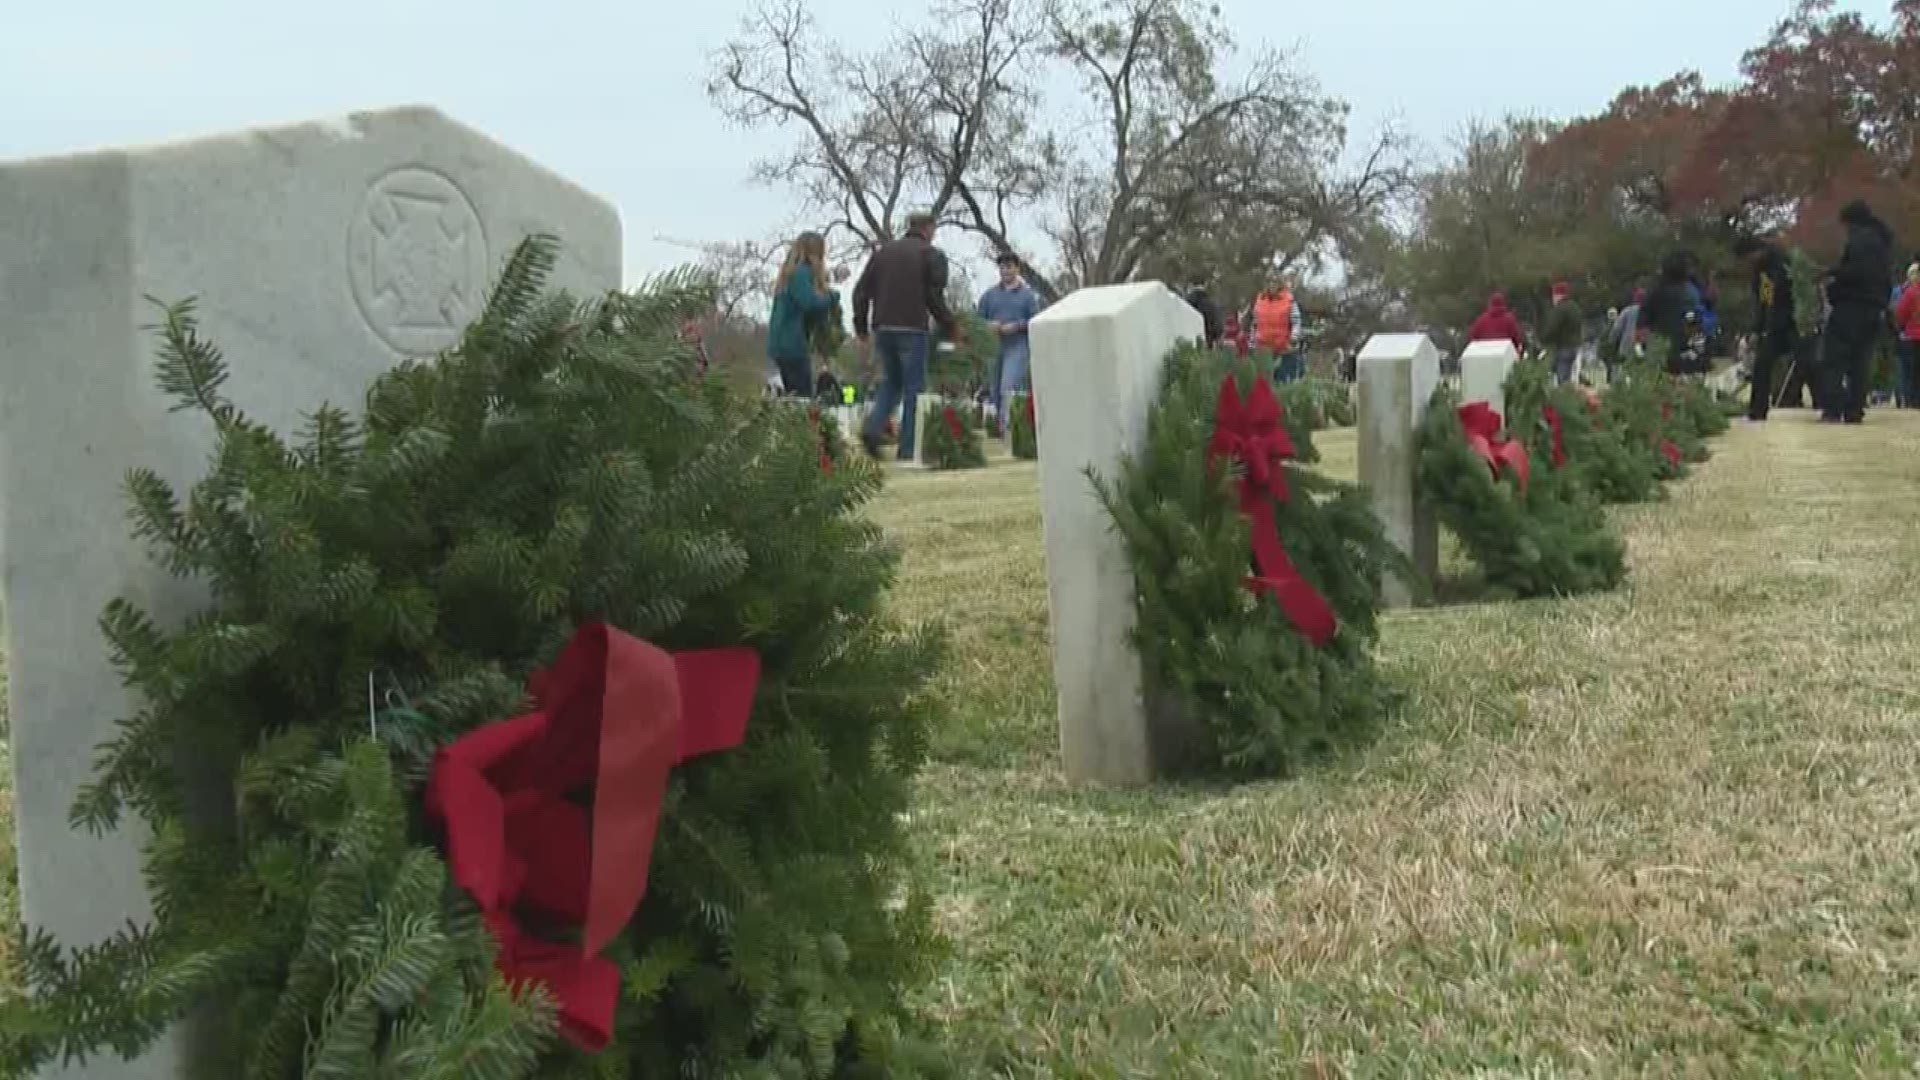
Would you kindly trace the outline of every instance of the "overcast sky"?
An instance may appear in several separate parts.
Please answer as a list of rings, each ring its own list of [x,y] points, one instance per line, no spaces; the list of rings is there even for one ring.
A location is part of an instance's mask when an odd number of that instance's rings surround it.
[[[328,0],[324,3],[269,4],[254,0],[4,0],[0,34],[0,160],[186,136],[405,103],[432,103],[615,202],[625,223],[629,278],[687,261],[693,254],[656,240],[660,234],[699,240],[761,238],[806,220],[787,193],[749,184],[749,165],[783,136],[731,130],[708,103],[703,84],[713,51],[735,30],[748,4],[739,0],[491,0]],[[1602,109],[1617,89],[1695,67],[1713,81],[1732,79],[1743,51],[1760,41],[1790,0],[1450,0],[1219,0],[1241,41],[1294,48],[1327,90],[1351,101],[1361,132],[1396,114],[1438,152],[1468,119],[1518,112],[1559,118]],[[889,29],[875,0],[816,0],[821,27],[850,47],[881,40]],[[1853,0],[1842,5],[1885,16],[1883,0]]]

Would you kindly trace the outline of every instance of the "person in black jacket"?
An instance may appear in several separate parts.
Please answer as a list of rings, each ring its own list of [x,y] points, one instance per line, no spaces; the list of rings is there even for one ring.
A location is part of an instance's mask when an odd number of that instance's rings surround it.
[[[1868,392],[1869,363],[1878,337],[1885,324],[1888,301],[1893,285],[1893,234],[1864,201],[1854,200],[1841,209],[1839,217],[1848,234],[1843,255],[1828,275],[1827,294],[1831,309],[1826,329],[1825,392],[1822,398],[1822,420],[1828,422],[1863,423]]]
[[[1204,285],[1195,285],[1187,291],[1184,298],[1187,304],[1202,316],[1205,341],[1208,347],[1216,347],[1223,338],[1223,320],[1219,306],[1213,301]]]
[[[1666,340],[1669,346],[1666,363],[1669,373],[1681,374],[1690,333],[1687,316],[1694,311],[1690,278],[1690,260],[1685,252],[1674,252],[1663,260],[1659,278],[1640,306],[1637,327],[1651,337],[1657,336]]]
[[[928,213],[910,215],[906,234],[881,246],[869,259],[854,289],[852,319],[863,353],[870,347],[880,361],[881,383],[862,430],[862,444],[872,457],[880,457],[880,436],[895,407],[900,408],[898,455],[902,461],[914,458],[916,401],[925,384],[932,328],[936,324],[948,340],[958,344],[964,336],[944,297],[950,272],[945,254],[933,244],[936,220]]]
[[[1759,238],[1743,237],[1735,245],[1735,252],[1751,269],[1755,316],[1756,353],[1752,373],[1748,419],[1757,423],[1767,419],[1771,403],[1775,367],[1783,355],[1792,364],[1797,342],[1792,283],[1785,258],[1777,246]]]

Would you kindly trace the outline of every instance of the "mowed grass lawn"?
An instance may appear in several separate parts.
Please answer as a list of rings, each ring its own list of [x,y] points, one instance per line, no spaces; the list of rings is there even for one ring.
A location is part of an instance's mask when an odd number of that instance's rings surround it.
[[[904,616],[948,621],[955,648],[935,690],[952,706],[912,817],[954,953],[918,1003],[941,1021],[971,1074],[1018,1077],[1915,1076],[1920,1066],[1920,418],[1878,411],[1864,429],[1825,428],[1794,412],[1718,440],[1716,458],[1658,504],[1616,512],[1630,544],[1631,584],[1617,593],[1578,600],[1447,607],[1389,617],[1379,656],[1408,701],[1376,741],[1281,782],[1118,791],[1069,787],[1057,759],[1035,466],[1000,458],[984,472],[896,475],[875,512],[907,552],[895,602]],[[1353,475],[1351,433],[1322,433],[1325,470]]]

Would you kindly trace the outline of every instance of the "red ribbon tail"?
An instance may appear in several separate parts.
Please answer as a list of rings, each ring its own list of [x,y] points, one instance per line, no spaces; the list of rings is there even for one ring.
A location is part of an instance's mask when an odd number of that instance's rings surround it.
[[[1530,472],[1530,461],[1523,444],[1517,441],[1507,441],[1499,446],[1496,452],[1497,457],[1508,465],[1515,477],[1520,491],[1525,492],[1529,480]]]
[[[1314,586],[1301,576],[1284,549],[1273,521],[1271,508],[1265,507],[1256,512],[1253,527],[1253,547],[1258,575],[1248,583],[1257,591],[1271,591],[1283,612],[1301,633],[1315,646],[1323,647],[1332,639],[1337,629],[1337,620],[1329,604]]]
[[[582,957],[575,946],[556,944],[520,936],[509,945],[504,941],[498,966],[509,986],[539,985],[552,995],[558,1008],[558,1026],[563,1038],[586,1053],[599,1053],[611,1043],[619,997],[619,967],[601,957]]]

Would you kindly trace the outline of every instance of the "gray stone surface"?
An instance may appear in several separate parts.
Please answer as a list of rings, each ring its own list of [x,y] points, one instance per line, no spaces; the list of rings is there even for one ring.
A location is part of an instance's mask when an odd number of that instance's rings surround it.
[[[1437,349],[1423,333],[1374,335],[1366,344],[1357,359],[1359,449],[1358,453],[1359,482],[1367,488],[1372,504],[1390,539],[1410,558],[1416,571],[1432,583],[1438,570],[1437,527],[1431,511],[1417,496],[1418,428],[1439,381]],[[1386,584],[1384,599],[1392,607],[1410,604],[1418,591],[1417,583],[1391,579]]]
[[[555,283],[585,293],[620,285],[620,225],[612,206],[431,109],[408,108],[161,146],[0,164],[0,529],[22,904],[25,921],[75,946],[151,915],[139,874],[136,829],[95,840],[67,827],[70,800],[90,772],[95,748],[134,707],[109,665],[96,621],[107,600],[124,595],[168,622],[190,613],[200,594],[169,578],[129,539],[121,483],[128,468],[143,464],[182,489],[204,471],[210,440],[208,423],[196,414],[173,414],[153,384],[152,296],[171,301],[197,295],[203,330],[232,363],[228,395],[256,418],[287,431],[323,399],[358,410],[368,381],[403,357],[428,355],[450,344],[481,304],[495,269],[525,234],[555,232],[565,244]],[[178,1039],[136,1063],[110,1057],[57,1075],[150,1080],[187,1074]]]
[[[928,390],[915,398],[914,447],[910,462],[915,468],[933,468],[929,454],[929,442],[927,435],[940,407],[946,403],[942,397]]]
[[[1202,337],[1201,316],[1158,282],[1090,288],[1073,293],[1032,320],[1031,332],[1044,538],[1061,745],[1066,773],[1076,781],[1143,783],[1155,774],[1155,746],[1138,658],[1127,638],[1135,622],[1135,585],[1125,547],[1085,475],[1089,466],[1105,479],[1117,477],[1121,461],[1143,445],[1149,408],[1157,395],[1164,356],[1178,342]]]
[[[1463,402],[1485,401],[1495,411],[1505,416],[1504,387],[1507,376],[1520,359],[1510,340],[1472,342],[1461,355],[1461,398]]]

